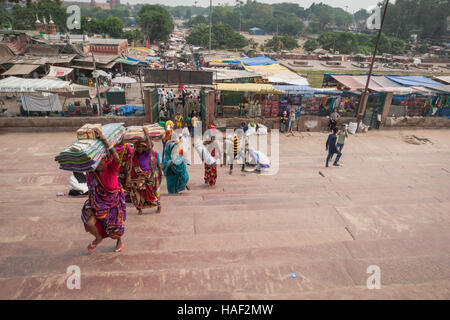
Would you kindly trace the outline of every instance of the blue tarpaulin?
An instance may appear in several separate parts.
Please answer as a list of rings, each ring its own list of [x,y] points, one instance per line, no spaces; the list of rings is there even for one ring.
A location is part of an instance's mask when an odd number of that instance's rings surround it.
[[[428,78],[424,76],[411,75],[403,76],[388,75],[385,77],[404,86],[429,86],[427,85],[436,86],[443,86],[444,84],[438,82]]]
[[[240,61],[244,63],[245,65],[250,66],[268,65],[275,64],[276,62],[276,61],[268,57],[264,56],[258,56],[260,57],[246,58],[242,58],[237,60]]]
[[[135,106],[131,105],[125,105],[118,108],[118,113],[126,116],[133,115],[138,110],[144,110],[144,107]]]
[[[146,61],[139,60],[125,55],[126,59],[132,61],[136,61],[147,64],[149,63]]]

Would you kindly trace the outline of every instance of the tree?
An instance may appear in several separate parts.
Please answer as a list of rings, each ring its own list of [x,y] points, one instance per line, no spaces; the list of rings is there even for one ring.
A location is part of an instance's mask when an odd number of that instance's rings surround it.
[[[390,53],[390,43],[388,37],[383,33],[381,33],[377,51],[377,54]],[[376,44],[377,35],[374,35],[371,39],[371,43],[373,47],[374,49]]]
[[[239,49],[245,47],[248,43],[245,37],[238,33],[234,31],[230,25],[224,24],[217,24],[212,26],[212,32],[211,47],[215,49],[217,48],[226,49]],[[194,27],[189,35],[186,39],[187,43],[198,46],[208,47],[209,43],[209,26],[205,24],[199,24]]]
[[[186,24],[188,27],[192,27],[198,24],[208,24],[208,21],[205,16],[201,15],[199,15],[190,19]]]
[[[67,18],[67,14],[65,9],[62,5],[62,1],[58,0],[43,0],[33,3],[29,2],[23,7],[18,4],[14,5],[11,11],[11,18],[13,26],[13,29],[20,30],[35,30],[36,15],[42,21],[44,17],[48,23],[51,17],[55,24],[58,30],[63,32],[67,30],[66,24]]]
[[[355,12],[353,16],[355,21],[358,22],[368,20],[366,19],[370,16],[366,9],[361,9],[356,12]]]
[[[104,31],[112,37],[120,37],[122,33],[122,29],[124,28],[124,25],[121,19],[117,17],[111,16],[104,21]]]
[[[422,54],[424,54],[428,52],[428,45],[425,43],[424,43],[418,48],[418,52]]]
[[[128,30],[123,33],[123,37],[125,37],[128,41],[131,44],[133,41],[137,41],[142,39],[142,32],[138,29],[134,29],[136,30]]]
[[[316,40],[307,40],[303,45],[303,47],[306,51],[311,52],[317,49],[318,48],[318,44]]]
[[[208,47],[209,39],[209,26],[205,24],[196,24],[193,28],[190,33],[186,38],[186,42],[193,45],[197,46]],[[214,41],[213,36],[211,42],[212,47],[213,47]]]
[[[167,11],[162,7],[158,5],[144,5],[140,10],[138,16],[138,22],[142,29],[146,38],[152,43],[159,40],[167,40],[170,34],[174,30],[174,25],[172,19]]]
[[[400,54],[404,52],[405,50],[405,43],[403,40],[396,38],[391,38],[389,39],[390,45],[390,53],[395,54]]]
[[[189,19],[188,20],[191,18],[192,14],[191,10],[189,7],[186,11],[185,15],[185,19]]]
[[[265,45],[267,48],[271,48],[275,51],[278,51],[282,49],[291,50],[298,47],[298,43],[296,39],[293,37],[289,35],[286,35],[282,36],[275,36],[271,39],[267,41]]]

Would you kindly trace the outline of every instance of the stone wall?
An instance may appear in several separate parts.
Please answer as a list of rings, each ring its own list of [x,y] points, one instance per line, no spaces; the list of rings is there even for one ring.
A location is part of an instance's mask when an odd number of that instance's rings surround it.
[[[450,128],[450,119],[442,117],[405,117],[404,119],[398,120],[393,120],[389,118],[387,119],[383,129],[387,129],[406,128],[410,129],[417,128]]]
[[[266,126],[270,129],[280,129],[281,125],[280,118],[256,118],[252,119],[250,118],[232,117],[234,118],[216,118],[215,124],[220,128],[238,128],[243,120],[247,123],[253,120],[256,123],[260,123]],[[296,131],[307,132],[305,131],[313,132],[317,132],[326,131],[329,123],[329,118],[316,116],[303,116],[296,118],[296,119],[293,125],[293,130]],[[340,123],[356,122],[356,118],[350,117],[343,117],[340,119]]]
[[[49,129],[56,128],[66,128],[77,129],[88,123],[99,123],[104,124],[121,122],[125,123],[125,126],[137,125],[141,125],[145,123],[144,117],[46,117],[12,117],[8,118],[0,118],[0,128],[17,129],[45,128]]]

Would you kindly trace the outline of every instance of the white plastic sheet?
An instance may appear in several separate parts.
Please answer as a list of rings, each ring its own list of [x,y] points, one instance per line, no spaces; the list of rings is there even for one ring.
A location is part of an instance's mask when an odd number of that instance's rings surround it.
[[[22,103],[24,111],[35,111],[46,112],[50,111],[61,112],[62,108],[59,98],[57,94],[50,94],[46,96],[41,95],[37,95],[21,94]]]
[[[349,122],[348,127],[348,132],[351,134],[355,134],[356,132],[357,127],[357,123],[355,122]]]

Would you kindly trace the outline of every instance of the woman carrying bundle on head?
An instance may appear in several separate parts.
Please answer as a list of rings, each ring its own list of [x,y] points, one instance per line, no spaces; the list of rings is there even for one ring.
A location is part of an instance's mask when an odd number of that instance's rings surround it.
[[[94,252],[96,248],[104,238],[109,237],[117,240],[115,252],[119,252],[123,250],[124,246],[121,239],[124,233],[126,216],[125,191],[119,183],[118,174],[120,163],[119,157],[113,145],[110,145],[99,128],[95,130],[99,138],[104,144],[110,154],[103,157],[94,172],[87,172],[87,181],[89,198],[83,206],[81,218],[84,224],[86,231],[92,234],[96,239],[88,245],[87,250],[90,253]]]
[[[145,140],[147,141],[139,141],[135,143],[134,152],[128,164],[128,168],[127,183],[131,200],[141,216],[142,212],[142,209],[150,207],[158,207],[156,213],[161,213],[160,194],[160,186],[162,178],[162,170],[160,164],[159,154],[153,148],[153,143],[150,139],[148,129],[144,126]]]
[[[185,161],[180,153],[181,147],[182,142],[178,137],[176,133],[172,133],[171,140],[167,142],[164,152],[165,155],[162,168],[164,173],[166,177],[168,193],[173,194],[179,193],[185,189],[189,190],[190,189],[188,184],[189,180],[189,176],[186,167]]]
[[[165,155],[165,150],[167,142],[170,141],[174,128],[174,124],[171,120],[167,120],[164,126],[164,130],[163,145],[163,149],[162,160],[164,163]]]
[[[127,172],[128,174],[127,164],[130,160],[133,153],[133,150],[130,144],[130,143],[119,142],[121,143],[115,145],[115,149],[119,157],[120,167],[119,166],[118,177],[119,181],[121,185],[127,192],[126,198],[126,202],[131,202],[128,191],[129,191],[127,184]]]

